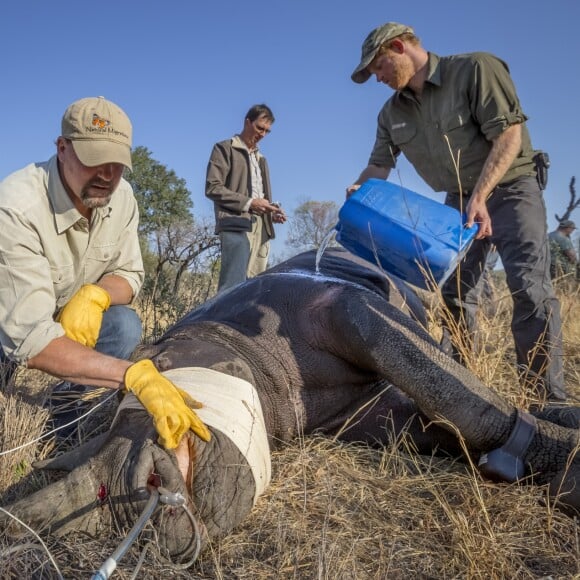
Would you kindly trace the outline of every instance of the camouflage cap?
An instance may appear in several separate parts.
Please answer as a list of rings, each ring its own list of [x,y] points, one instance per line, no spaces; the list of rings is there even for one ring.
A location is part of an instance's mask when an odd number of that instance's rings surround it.
[[[371,76],[367,69],[368,66],[375,57],[379,48],[383,43],[392,39],[405,33],[415,33],[411,27],[395,22],[387,22],[371,31],[363,43],[362,48],[361,61],[352,74],[351,79],[356,83],[365,83]]]
[[[564,220],[559,223],[559,227],[562,228],[569,228],[576,229],[576,223],[571,220]]]

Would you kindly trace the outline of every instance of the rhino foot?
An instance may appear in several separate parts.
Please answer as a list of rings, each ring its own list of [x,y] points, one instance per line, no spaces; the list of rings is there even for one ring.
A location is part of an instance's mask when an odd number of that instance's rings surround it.
[[[524,458],[532,440],[538,431],[536,419],[531,415],[518,409],[515,424],[508,439],[504,445],[481,455],[478,465],[481,473],[488,478],[495,481],[506,481],[512,483],[524,478],[526,469]]]
[[[580,407],[561,406],[556,405],[552,406],[548,406],[541,411],[531,413],[538,419],[545,420],[567,428],[578,429],[580,428]]]

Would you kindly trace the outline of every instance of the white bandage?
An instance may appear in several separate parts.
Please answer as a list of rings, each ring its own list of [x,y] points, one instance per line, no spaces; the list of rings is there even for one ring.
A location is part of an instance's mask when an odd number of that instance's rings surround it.
[[[203,407],[194,411],[207,426],[220,431],[233,442],[248,462],[255,480],[256,489],[253,504],[270,483],[271,475],[271,460],[267,434],[260,401],[254,386],[242,379],[209,369],[198,367],[187,367],[168,370],[162,373],[166,378],[185,391],[193,398],[201,403]],[[136,397],[130,393],[122,401],[119,409],[141,407]]]

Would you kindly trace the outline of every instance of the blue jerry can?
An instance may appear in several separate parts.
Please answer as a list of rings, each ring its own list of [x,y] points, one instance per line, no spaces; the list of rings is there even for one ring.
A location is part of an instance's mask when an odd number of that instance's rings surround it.
[[[467,251],[477,232],[479,226],[465,227],[465,216],[455,209],[385,180],[369,179],[345,202],[339,212],[336,240],[346,249],[392,274],[416,286],[426,289],[432,288],[433,282],[439,286],[445,282]]]

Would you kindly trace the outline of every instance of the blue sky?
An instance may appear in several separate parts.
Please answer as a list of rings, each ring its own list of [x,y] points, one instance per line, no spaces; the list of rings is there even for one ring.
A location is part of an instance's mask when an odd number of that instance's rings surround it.
[[[241,130],[244,115],[251,104],[266,102],[277,117],[271,134],[260,145],[269,161],[275,198],[290,212],[304,199],[343,201],[345,189],[366,165],[374,139],[377,113],[392,91],[372,80],[364,85],[355,85],[349,76],[358,61],[361,43],[371,28],[390,20],[412,25],[426,48],[441,55],[474,51],[491,51],[508,62],[526,115],[534,147],[548,151],[553,162],[546,197],[550,230],[556,225],[555,213],[562,214],[568,202],[568,185],[573,174],[580,181],[580,79],[579,0],[555,0],[542,4],[519,1],[420,0],[403,2],[337,0],[167,1],[127,0],[89,2],[66,0],[42,1],[21,0],[2,3],[0,47],[2,121],[1,130],[0,179],[26,164],[51,157],[65,107],[80,97],[102,95],[116,102],[128,112],[134,124],[134,144],[148,147],[155,158],[185,179],[192,194],[195,216],[212,216],[212,205],[203,195],[206,164],[213,144]],[[441,201],[404,160],[390,177],[411,189]],[[284,253],[284,226],[279,226],[274,253]],[[572,218],[580,221],[580,209]]]

